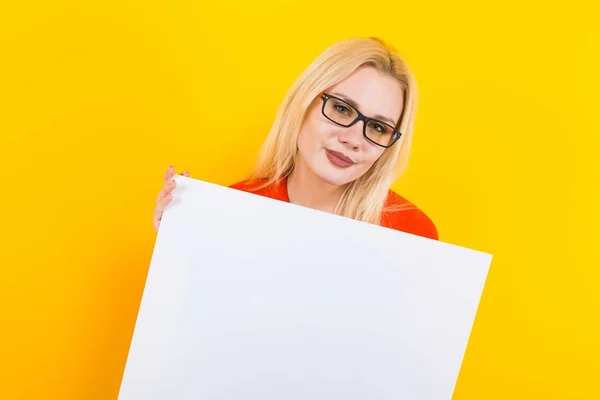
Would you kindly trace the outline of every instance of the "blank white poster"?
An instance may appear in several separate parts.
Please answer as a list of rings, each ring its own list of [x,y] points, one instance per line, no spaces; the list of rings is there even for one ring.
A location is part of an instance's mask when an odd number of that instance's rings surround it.
[[[377,226],[177,175],[173,202],[165,210],[153,254],[120,389],[119,400],[199,399],[208,400],[296,400],[451,399],[492,258],[489,254]]]

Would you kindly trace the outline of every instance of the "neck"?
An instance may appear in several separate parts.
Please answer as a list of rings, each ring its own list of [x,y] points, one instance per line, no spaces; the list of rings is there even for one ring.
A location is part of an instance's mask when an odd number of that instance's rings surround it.
[[[325,182],[312,173],[303,161],[299,160],[297,164],[287,178],[287,190],[290,203],[307,207],[326,212],[333,213],[345,187],[332,185]]]

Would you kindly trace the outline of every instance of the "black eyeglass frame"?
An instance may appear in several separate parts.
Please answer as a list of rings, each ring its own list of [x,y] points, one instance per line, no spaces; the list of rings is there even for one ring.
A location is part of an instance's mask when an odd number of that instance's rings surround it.
[[[322,114],[329,120],[338,125],[345,127],[349,127],[353,125],[359,121],[363,121],[363,136],[370,142],[378,146],[385,148],[389,148],[396,143],[402,134],[399,130],[393,127],[389,124],[380,120],[373,118],[368,117],[363,114],[353,106],[343,99],[326,93],[322,91],[319,95],[323,102],[322,109]],[[357,112],[357,117],[351,122],[347,125],[345,125],[333,120],[326,115],[325,111],[325,106],[327,101],[332,98],[338,100],[346,104],[350,107]],[[366,134],[366,127],[370,121],[375,121],[388,127],[392,128],[394,132],[392,138],[390,142],[387,146],[376,142],[368,137]]]

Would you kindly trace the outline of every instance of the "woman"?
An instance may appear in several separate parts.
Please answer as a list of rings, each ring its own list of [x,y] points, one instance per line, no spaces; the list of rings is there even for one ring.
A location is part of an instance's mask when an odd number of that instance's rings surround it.
[[[311,208],[438,240],[437,229],[431,220],[412,203],[390,190],[392,184],[406,166],[412,135],[417,97],[416,86],[412,73],[399,54],[391,47],[378,38],[361,38],[340,41],[321,53],[296,81],[284,99],[258,160],[253,176],[230,187]],[[164,209],[171,200],[176,183],[172,178],[176,172],[171,165],[164,176],[165,186],[158,196],[154,216],[154,228],[158,230]]]

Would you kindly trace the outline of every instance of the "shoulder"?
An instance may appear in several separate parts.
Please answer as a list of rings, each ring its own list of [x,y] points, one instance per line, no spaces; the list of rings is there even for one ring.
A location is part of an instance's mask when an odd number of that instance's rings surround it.
[[[284,185],[276,183],[269,183],[267,179],[258,179],[254,180],[244,180],[229,186],[230,188],[239,190],[283,201],[287,201],[287,191]]]
[[[264,181],[262,180],[243,180],[228,186],[231,188],[243,191],[253,192],[259,190],[264,183]]]
[[[390,189],[382,214],[381,221],[381,225],[385,227],[436,240],[439,240],[438,230],[432,220],[419,208],[408,200]]]

